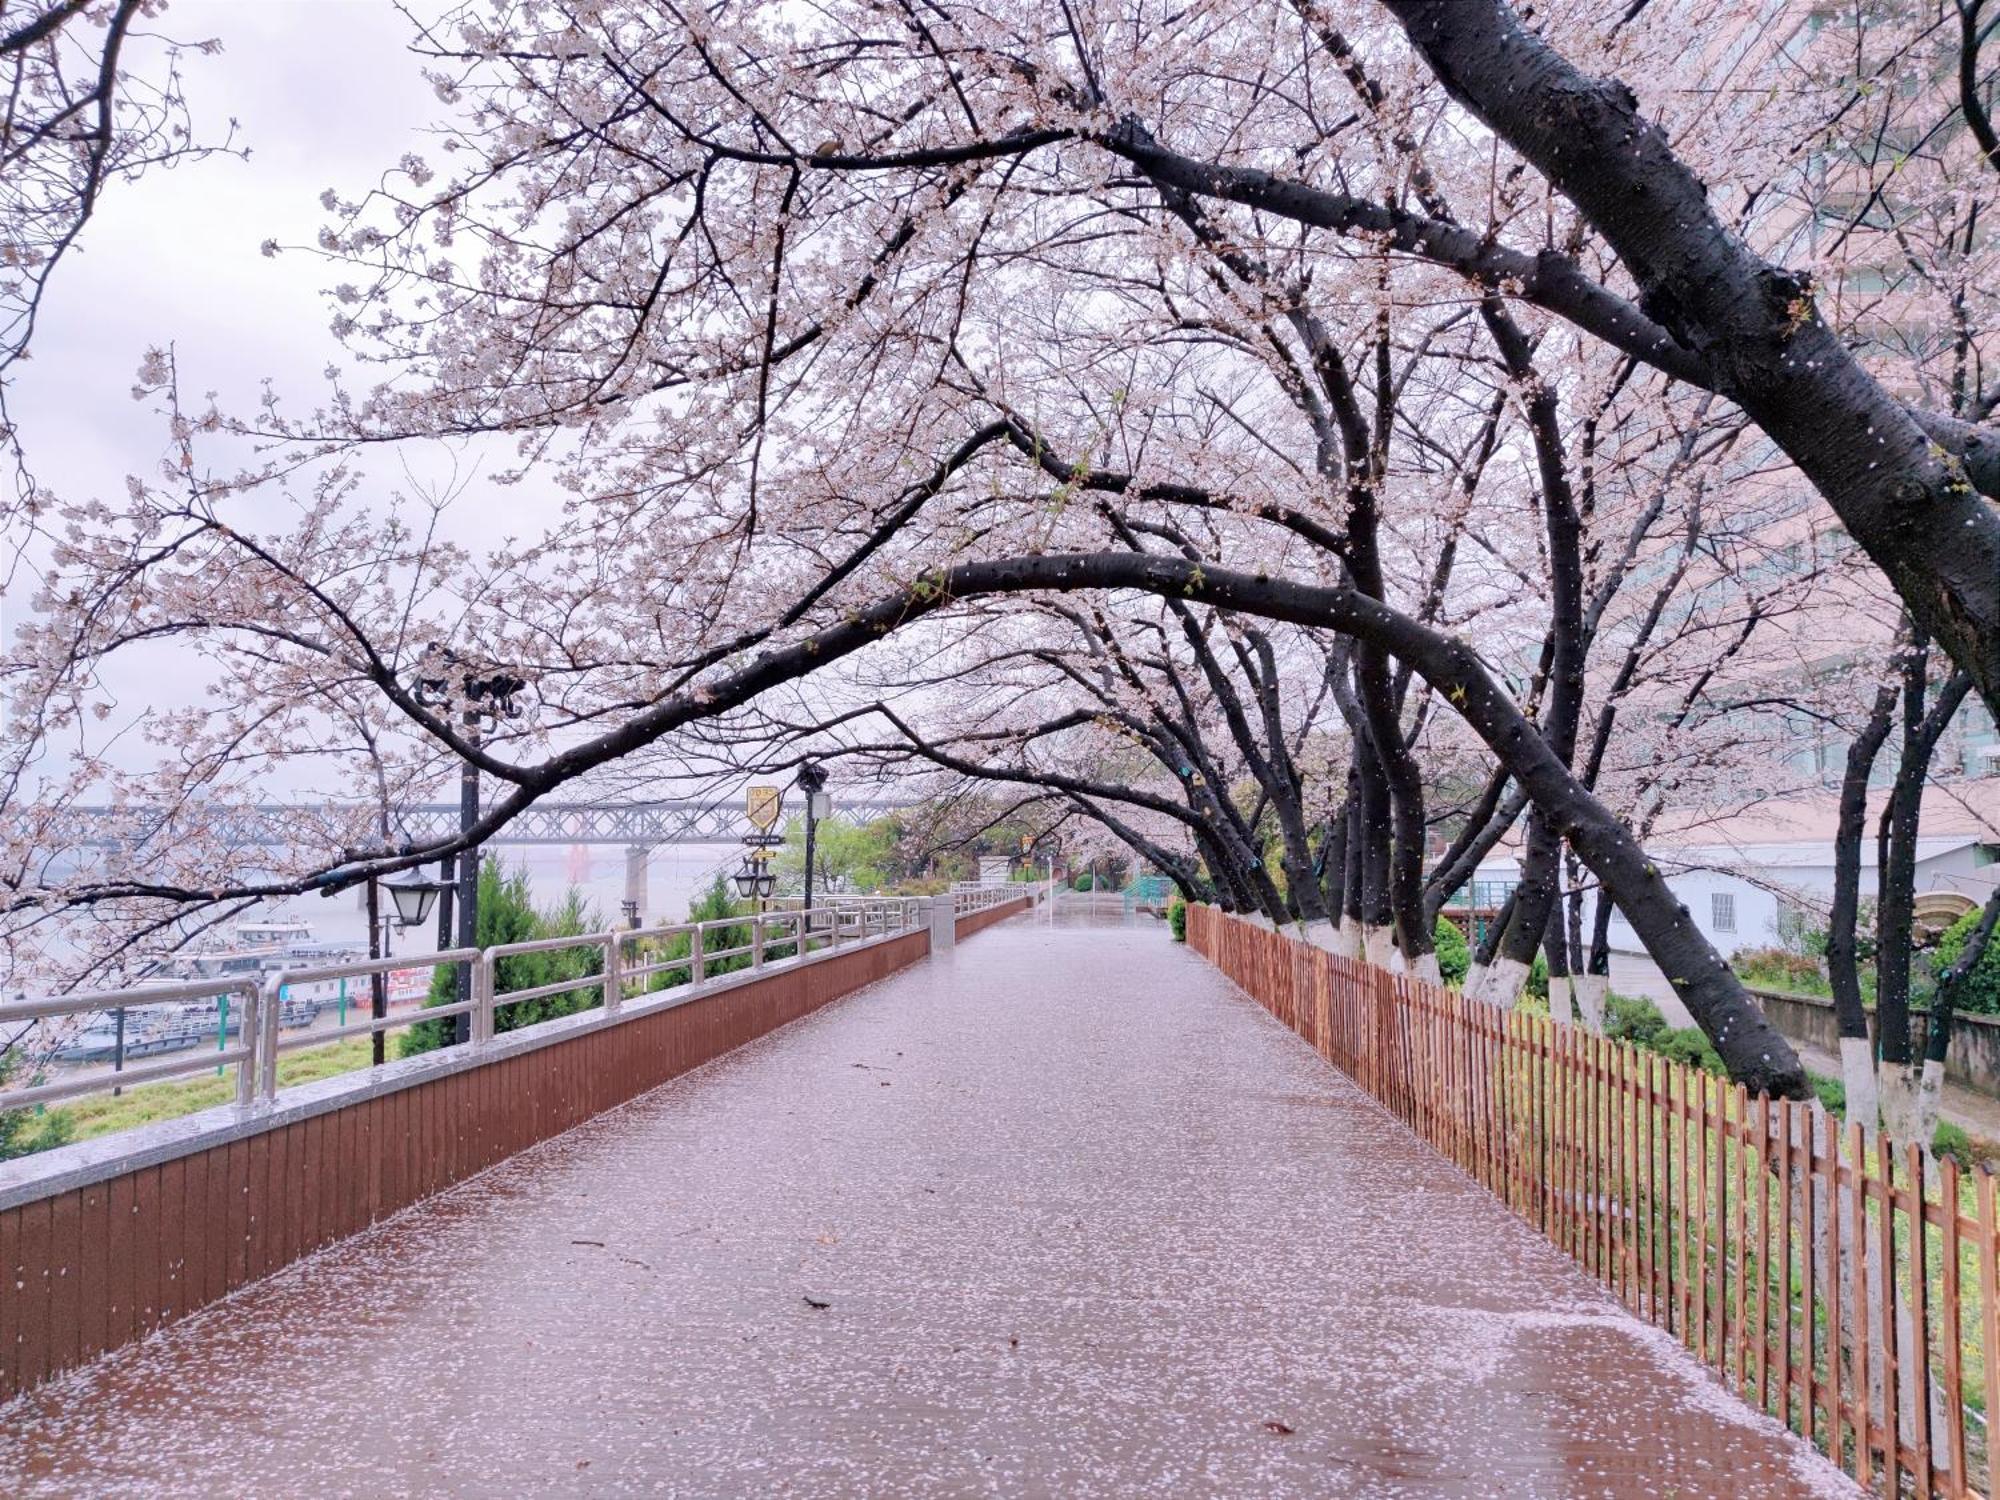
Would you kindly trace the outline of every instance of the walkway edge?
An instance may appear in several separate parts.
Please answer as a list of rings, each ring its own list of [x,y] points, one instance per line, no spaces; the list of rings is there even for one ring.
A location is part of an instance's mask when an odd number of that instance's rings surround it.
[[[375,1222],[924,958],[930,934],[920,930],[858,942],[778,966],[714,977],[697,990],[556,1018],[471,1047],[453,1048],[285,1091],[273,1106],[249,1111],[229,1106],[0,1164],[0,1402],[160,1328]],[[957,919],[958,939],[1030,907],[1023,897]]]

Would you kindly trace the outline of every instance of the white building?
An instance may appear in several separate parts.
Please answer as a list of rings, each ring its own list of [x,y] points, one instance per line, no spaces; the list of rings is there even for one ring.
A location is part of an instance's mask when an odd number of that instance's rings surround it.
[[[1646,847],[1702,933],[1724,955],[1781,945],[1786,912],[1812,926],[1823,925],[1833,886],[1833,840],[1837,824],[1837,791],[1826,791],[1769,800],[1751,810],[1656,833]],[[1915,888],[1917,893],[1951,892],[1983,904],[2000,878],[2000,776],[1946,781],[1927,787],[1920,814]],[[1675,1025],[1690,1023],[1623,916],[1614,916],[1610,926],[1613,990],[1653,998]],[[1874,895],[1876,860],[1875,833],[1883,792],[1873,793],[1861,854],[1861,891],[1864,901]],[[1475,880],[1511,885],[1519,878],[1518,844],[1499,847],[1478,869]]]

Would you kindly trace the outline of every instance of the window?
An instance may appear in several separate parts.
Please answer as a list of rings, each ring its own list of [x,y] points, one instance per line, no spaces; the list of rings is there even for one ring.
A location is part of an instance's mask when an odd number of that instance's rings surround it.
[[[1715,892],[1711,896],[1712,927],[1718,932],[1733,934],[1736,930],[1736,918],[1734,897],[1732,893]]]

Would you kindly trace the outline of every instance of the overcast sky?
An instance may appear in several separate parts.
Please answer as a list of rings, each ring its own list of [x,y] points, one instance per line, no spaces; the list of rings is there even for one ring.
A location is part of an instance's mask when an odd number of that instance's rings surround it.
[[[31,361],[19,370],[13,400],[38,473],[65,496],[122,488],[124,474],[153,465],[162,447],[158,425],[128,393],[145,347],[172,342],[178,350],[185,390],[219,389],[227,407],[247,407],[267,374],[305,408],[319,393],[321,369],[340,356],[320,292],[332,269],[309,253],[259,254],[264,238],[309,245],[324,219],[317,197],[328,186],[356,192],[396,159],[441,109],[405,48],[409,25],[387,0],[174,0],[160,28],[180,40],[220,37],[224,55],[186,59],[187,89],[201,136],[216,139],[234,116],[251,159],[214,158],[107,192],[75,255],[56,272]]]
[[[11,402],[37,479],[64,499],[122,494],[126,474],[154,474],[165,444],[161,422],[129,393],[141,358],[149,346],[173,344],[189,399],[215,389],[225,410],[249,411],[268,376],[294,411],[308,411],[323,394],[325,367],[345,363],[320,289],[336,279],[336,269],[307,250],[264,257],[263,240],[310,246],[326,217],[318,198],[330,186],[354,197],[415,144],[443,110],[406,47],[411,25],[388,0],[175,0],[155,29],[182,42],[220,38],[221,56],[188,55],[182,66],[199,140],[220,140],[233,117],[249,160],[218,157],[111,187],[75,249],[51,279],[31,359],[15,367]],[[169,646],[123,656],[109,678],[121,709],[191,702],[201,693],[199,665]],[[8,625],[18,622],[32,589],[21,577],[0,605]],[[461,505],[450,531],[472,541],[480,529],[477,503]],[[145,764],[153,754],[126,740],[113,759]],[[251,505],[277,505],[277,496],[258,496]],[[439,453],[436,472],[448,472],[451,459]]]

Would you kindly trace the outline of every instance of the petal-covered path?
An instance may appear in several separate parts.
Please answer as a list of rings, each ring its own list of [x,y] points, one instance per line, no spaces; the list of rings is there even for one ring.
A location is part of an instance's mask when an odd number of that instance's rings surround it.
[[[1556,1252],[1160,929],[1063,923],[1020,917],[489,1172],[0,1412],[0,1494],[377,1495],[405,1494],[1507,1496],[1848,1494],[1852,1487],[1800,1444],[1720,1391],[1663,1336],[1628,1318]]]

